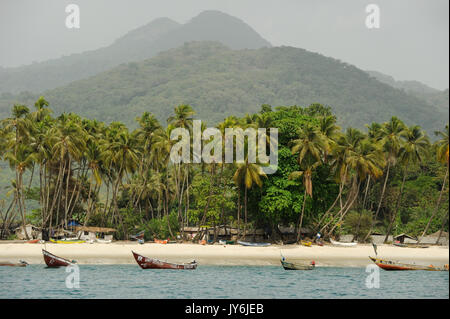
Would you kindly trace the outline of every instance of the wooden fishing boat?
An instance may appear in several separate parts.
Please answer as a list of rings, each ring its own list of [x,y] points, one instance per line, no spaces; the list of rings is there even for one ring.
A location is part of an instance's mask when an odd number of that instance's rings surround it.
[[[4,266],[17,267],[25,267],[29,264],[27,262],[20,260],[19,263],[2,262],[0,260],[0,266]]]
[[[283,258],[280,260],[282,265],[285,270],[313,270],[315,267],[315,262],[313,261],[309,264],[294,263],[283,260],[285,258]]]
[[[409,264],[386,260],[380,258],[376,258],[372,257],[368,257],[379,267],[385,270],[391,271],[410,270],[415,270],[438,271],[449,271],[449,267],[448,264],[443,267],[437,267],[432,265],[426,266],[423,265]]]
[[[357,245],[357,243],[355,242],[347,243],[335,241],[334,240],[330,238],[330,241],[333,245],[345,247],[353,247]]]
[[[301,242],[302,245],[307,247],[311,247],[312,246],[312,242]]]
[[[54,243],[63,244],[72,244],[83,243],[87,242],[85,240],[77,239],[59,239],[61,240],[50,239],[50,242]]]
[[[39,243],[40,240],[39,239],[36,239],[32,240],[26,241],[26,243],[30,243],[34,244],[35,243]]]
[[[232,245],[236,243],[232,240],[219,240],[219,244],[226,245]]]
[[[54,255],[47,251],[43,249],[42,249],[44,260],[47,266],[52,268],[59,267],[65,267],[73,264],[77,262],[73,260],[71,261],[67,259]]]
[[[179,269],[192,270],[196,269],[198,264],[195,260],[190,263],[180,264],[166,262],[153,258],[149,258],[138,254],[132,251],[134,257],[139,266],[143,269]]]
[[[160,240],[156,238],[154,238],[154,242],[160,244],[167,244],[168,242],[167,238],[166,240]]]
[[[266,247],[271,245],[271,243],[263,243],[255,242],[251,242],[239,241],[238,239],[237,243],[244,246],[248,246],[261,247]]]

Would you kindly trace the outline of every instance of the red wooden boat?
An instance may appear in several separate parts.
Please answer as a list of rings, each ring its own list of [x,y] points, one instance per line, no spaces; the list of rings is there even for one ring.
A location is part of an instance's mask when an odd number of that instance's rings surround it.
[[[77,262],[73,260],[71,261],[54,255],[43,249],[42,249],[44,260],[48,267],[54,268],[57,267],[65,267],[73,264]]]
[[[167,244],[168,242],[167,238],[166,240],[160,240],[156,238],[154,238],[154,242],[160,244]]]
[[[184,264],[179,264],[164,262],[154,258],[149,258],[138,254],[132,251],[134,257],[139,266],[143,269],[184,269],[193,270],[197,268],[197,262],[194,261],[190,263]]]
[[[450,270],[448,265],[444,265],[444,267],[442,268],[431,265],[427,266],[401,263],[387,260],[384,260],[379,258],[369,257],[377,266],[385,270],[391,271],[410,270],[415,270],[438,271],[446,271]]]
[[[29,264],[26,262],[21,260],[20,262],[19,260],[19,263],[2,262],[0,262],[0,266],[4,266],[17,267],[25,267]]]

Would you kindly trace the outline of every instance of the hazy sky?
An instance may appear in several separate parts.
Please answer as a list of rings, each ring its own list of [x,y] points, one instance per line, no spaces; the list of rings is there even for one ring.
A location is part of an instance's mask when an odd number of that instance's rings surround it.
[[[284,45],[299,47],[339,59],[366,70],[376,70],[393,76],[398,80],[417,80],[439,89],[449,88],[449,0],[443,0],[245,0],[47,0],[0,0],[0,66],[6,67],[23,65],[106,46],[130,30],[145,24],[158,17],[168,17],[183,24],[204,10],[218,10],[242,19],[275,46]],[[65,6],[71,3],[79,5],[81,29],[67,29],[65,25]],[[380,29],[369,29],[365,26],[366,6],[373,3],[380,7]]]

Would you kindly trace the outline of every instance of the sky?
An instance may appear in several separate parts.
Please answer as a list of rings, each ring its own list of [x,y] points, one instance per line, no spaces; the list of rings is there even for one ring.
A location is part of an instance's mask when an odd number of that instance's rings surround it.
[[[0,0],[0,67],[11,67],[29,64],[107,46],[129,31],[146,24],[156,18],[167,17],[184,24],[204,10],[218,10],[243,20],[274,46],[284,45],[302,48],[344,61],[364,70],[375,70],[392,76],[397,80],[416,80],[438,89],[449,88],[449,0],[243,0]],[[65,24],[67,14],[64,10],[68,4],[77,4],[80,9],[80,29],[68,29]],[[376,4],[380,10],[380,28],[367,28],[365,22],[368,15],[365,7],[370,4]]]

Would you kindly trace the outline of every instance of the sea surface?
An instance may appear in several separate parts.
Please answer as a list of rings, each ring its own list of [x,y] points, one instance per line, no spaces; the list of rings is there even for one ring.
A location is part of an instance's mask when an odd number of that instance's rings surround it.
[[[261,299],[270,298],[297,299],[301,298],[311,299],[320,298],[335,299],[352,298],[383,299],[410,298],[449,298],[449,272],[408,271],[398,272],[378,271],[373,268],[368,272],[363,268],[340,268],[318,267],[311,271],[286,271],[280,266],[200,266],[195,270],[142,270],[136,265],[79,265],[79,289],[73,284],[77,282],[75,269],[57,268],[47,268],[43,265],[30,265],[26,267],[0,267],[0,299],[29,298],[173,298],[200,298],[213,299],[242,298]],[[375,280],[378,275],[379,281]]]

